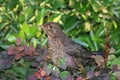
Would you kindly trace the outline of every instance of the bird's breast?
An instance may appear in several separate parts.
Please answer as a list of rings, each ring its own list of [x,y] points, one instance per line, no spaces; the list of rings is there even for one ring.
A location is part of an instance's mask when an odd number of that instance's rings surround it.
[[[49,50],[52,52],[50,53],[55,53],[62,54],[64,50],[64,46],[62,44],[59,40],[49,40],[48,44]]]

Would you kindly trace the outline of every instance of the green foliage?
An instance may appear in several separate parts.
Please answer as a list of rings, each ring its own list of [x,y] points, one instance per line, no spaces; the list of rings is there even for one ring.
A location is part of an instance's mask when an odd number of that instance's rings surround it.
[[[60,73],[60,78],[63,79],[67,79],[68,76],[69,78],[70,74],[68,71],[64,71]]]
[[[106,27],[110,27],[110,34],[112,34],[111,41],[113,43],[114,47],[118,49],[119,45],[116,44],[118,44],[120,40],[119,39],[116,39],[116,37],[119,33],[120,32],[115,33],[113,32],[119,30],[119,11],[119,0],[112,1],[110,0],[106,1],[87,0],[88,1],[78,0],[74,0],[76,1],[71,0],[65,1],[67,0],[51,0],[53,1],[45,0],[38,1],[34,0],[18,0],[13,2],[12,0],[8,0],[4,1],[1,1],[0,14],[0,35],[1,39],[0,40],[0,44],[1,48],[6,49],[8,48],[3,46],[8,45],[6,46],[13,44],[17,37],[20,37],[25,40],[23,41],[25,42],[34,44],[35,47],[38,44],[43,46],[47,43],[42,44],[45,40],[46,38],[44,34],[42,34],[42,30],[37,28],[38,25],[41,25],[46,22],[53,21],[58,23],[62,25],[60,26],[64,26],[63,29],[66,34],[74,39],[81,41],[79,43],[83,42],[87,45],[84,47],[89,47],[90,49],[91,50],[96,51],[100,50],[104,50],[103,44],[104,46],[105,42],[105,35]]]
[[[76,42],[82,45],[92,51],[96,51],[105,50],[106,42],[106,32],[109,27],[108,33],[109,32],[108,36],[110,37],[110,43],[111,47],[115,49],[115,59],[109,63],[111,66],[118,63],[117,61],[118,61],[120,54],[120,37],[119,39],[120,31],[120,9],[119,4],[120,6],[120,0],[13,0],[0,0],[0,51],[4,50],[2,49],[8,50],[9,46],[13,46],[16,45],[15,42],[18,37],[21,37],[23,41],[22,40],[22,44],[26,44],[28,46],[33,45],[35,49],[38,45],[41,46],[46,46],[47,42],[47,38],[45,34],[38,26],[43,24],[47,22],[56,22],[60,24],[63,29],[64,32]],[[21,67],[17,66],[18,63],[14,63],[13,67],[5,72],[6,76],[8,74],[18,77],[19,76],[18,72],[19,73],[22,75],[20,76],[22,79],[27,71],[27,67],[29,70],[29,63],[25,61],[26,62],[22,64],[26,64],[26,67],[24,67],[24,71],[19,71],[21,70],[23,66]],[[67,72],[64,72],[59,75],[62,79]],[[61,60],[61,65],[65,65],[65,60]],[[51,65],[48,66],[48,71],[50,66],[50,70],[54,66],[51,64]],[[12,69],[16,69],[15,71],[13,70]]]

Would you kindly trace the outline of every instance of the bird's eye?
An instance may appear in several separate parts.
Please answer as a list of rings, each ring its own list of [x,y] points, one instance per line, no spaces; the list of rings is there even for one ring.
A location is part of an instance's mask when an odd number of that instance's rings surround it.
[[[49,26],[50,29],[52,29],[52,26]]]

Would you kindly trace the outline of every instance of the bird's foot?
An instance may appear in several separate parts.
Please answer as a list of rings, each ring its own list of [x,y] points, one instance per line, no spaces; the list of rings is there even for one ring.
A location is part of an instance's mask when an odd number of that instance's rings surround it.
[[[81,72],[83,77],[85,78],[86,76],[86,72],[82,64],[79,64],[78,66],[78,70]]]

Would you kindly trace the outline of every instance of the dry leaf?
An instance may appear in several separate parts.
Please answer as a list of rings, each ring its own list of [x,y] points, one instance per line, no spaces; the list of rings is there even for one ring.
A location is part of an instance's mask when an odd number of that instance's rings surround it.
[[[110,48],[109,53],[111,54],[115,53],[115,49],[114,48]]]
[[[95,55],[97,56],[92,56],[93,59],[94,57],[96,64],[97,62],[98,66],[103,65],[105,64],[104,60],[105,61],[103,57],[100,55]]]

